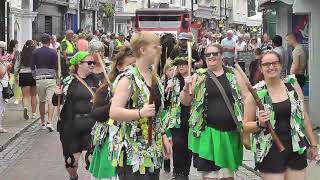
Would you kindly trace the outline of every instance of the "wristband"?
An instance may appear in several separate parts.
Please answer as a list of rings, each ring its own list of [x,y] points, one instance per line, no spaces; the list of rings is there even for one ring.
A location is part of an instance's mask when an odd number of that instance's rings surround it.
[[[310,148],[317,148],[319,146],[315,145],[310,145]]]
[[[139,119],[143,118],[142,117],[140,112],[141,110],[141,108],[139,108],[138,111]]]

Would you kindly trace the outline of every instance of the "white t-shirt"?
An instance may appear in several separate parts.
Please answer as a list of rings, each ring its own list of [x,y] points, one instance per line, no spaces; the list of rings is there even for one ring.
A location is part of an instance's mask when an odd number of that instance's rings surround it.
[[[9,77],[7,71],[4,76],[0,79],[1,84],[0,85],[0,92],[2,92],[3,88],[4,87],[8,87]],[[0,63],[0,66],[4,66],[4,64]],[[2,96],[2,93],[1,94]]]

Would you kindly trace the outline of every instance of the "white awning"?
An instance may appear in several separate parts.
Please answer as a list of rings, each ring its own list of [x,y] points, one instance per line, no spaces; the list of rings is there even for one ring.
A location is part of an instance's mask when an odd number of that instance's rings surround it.
[[[248,17],[246,22],[246,26],[261,26],[263,20],[262,19],[262,12],[258,12],[256,15]]]

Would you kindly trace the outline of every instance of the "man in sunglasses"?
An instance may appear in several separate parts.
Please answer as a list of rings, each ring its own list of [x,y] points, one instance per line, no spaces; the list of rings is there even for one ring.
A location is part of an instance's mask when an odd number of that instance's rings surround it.
[[[187,45],[188,40],[193,40],[190,38],[192,38],[188,33],[184,32],[183,32],[179,34],[178,38],[179,40],[178,44],[179,46],[172,50],[172,51],[169,56],[169,59],[167,60],[171,61],[177,58],[178,57],[186,57],[188,56]],[[194,61],[196,62],[192,65],[196,68],[201,68],[203,65],[203,61],[201,60],[199,55],[196,49],[192,49],[192,59],[196,60]]]

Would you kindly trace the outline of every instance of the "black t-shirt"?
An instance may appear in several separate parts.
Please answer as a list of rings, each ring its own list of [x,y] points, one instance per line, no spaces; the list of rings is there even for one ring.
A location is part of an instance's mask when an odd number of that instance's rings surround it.
[[[182,57],[186,57],[188,56],[187,49],[188,48],[184,48],[178,47],[174,49],[173,50],[170,55],[169,57],[173,60],[177,57],[179,56]],[[200,59],[200,57],[198,53],[195,49],[192,49],[192,59],[194,59],[197,63]]]
[[[208,126],[223,131],[232,131],[236,129],[236,125],[234,121],[221,94],[221,93],[216,85],[210,77],[210,76],[207,72],[206,84],[205,101],[206,105],[205,107],[209,109],[205,109],[204,117],[206,120]],[[231,104],[235,103],[233,97],[231,87],[225,73],[222,75],[217,77],[222,86],[225,90],[229,100],[230,100]]]

